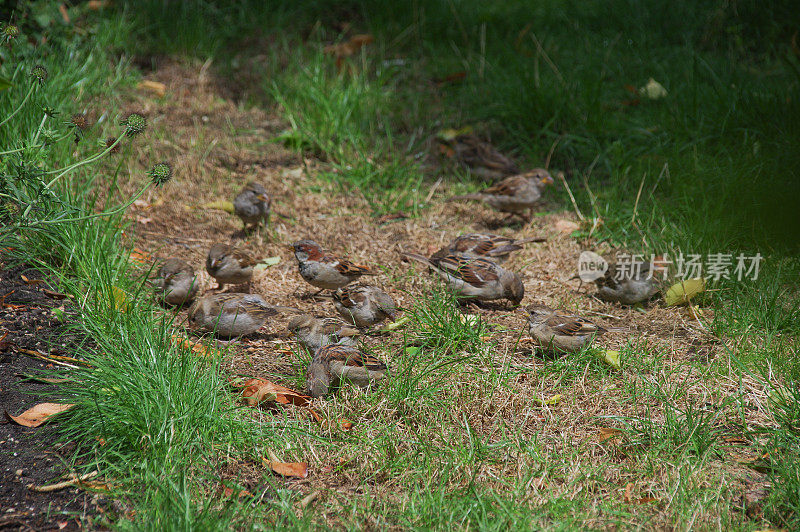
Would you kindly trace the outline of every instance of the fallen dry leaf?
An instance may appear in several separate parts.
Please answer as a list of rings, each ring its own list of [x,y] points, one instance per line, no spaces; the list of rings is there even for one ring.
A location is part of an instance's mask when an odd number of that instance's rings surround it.
[[[566,220],[557,220],[554,225],[555,229],[560,233],[565,234],[570,234],[580,228],[578,224],[574,222]]]
[[[351,430],[354,424],[348,420],[346,419],[340,419],[339,422],[342,429],[347,431]]]
[[[305,478],[308,476],[308,465],[304,462],[292,462],[288,463],[275,461],[262,458],[262,462],[274,472],[284,477]]]
[[[600,427],[597,437],[597,442],[602,443],[608,440],[620,437],[622,433],[622,431],[618,429],[609,427]]]
[[[129,260],[140,263],[145,264],[151,262],[153,260],[151,255],[137,247],[132,249],[132,250],[129,256]]]
[[[66,7],[63,3],[61,3],[58,8],[63,20],[65,24],[70,24],[71,20]]]
[[[73,407],[75,404],[40,403],[16,416],[11,415],[5,410],[5,417],[16,424],[28,427],[38,427],[47,421],[50,416],[63,412]]]
[[[44,283],[44,280],[40,279],[30,279],[25,276],[25,275],[20,275],[20,276],[22,280],[26,285],[30,285]]]
[[[207,346],[176,334],[172,334],[171,339],[173,344],[183,348],[191,350],[194,353],[200,356],[209,357],[219,353],[217,350],[209,349]]]
[[[109,4],[109,0],[90,0],[86,3],[86,7],[91,10],[97,10],[101,9],[105,7]]]
[[[159,97],[165,96],[166,92],[166,85],[160,82],[149,80],[143,80],[138,84],[137,88],[143,91],[150,92],[154,94]]]
[[[256,406],[265,402],[273,402],[281,404],[292,404],[296,406],[307,406],[311,404],[311,398],[288,388],[273,383],[267,380],[258,378],[251,378],[240,384],[230,383],[237,387],[243,387],[242,397],[245,403],[249,406]]]
[[[323,52],[334,56],[338,59],[351,56],[359,51],[364,46],[374,42],[374,37],[370,34],[357,34],[347,41],[341,43],[325,46]]]

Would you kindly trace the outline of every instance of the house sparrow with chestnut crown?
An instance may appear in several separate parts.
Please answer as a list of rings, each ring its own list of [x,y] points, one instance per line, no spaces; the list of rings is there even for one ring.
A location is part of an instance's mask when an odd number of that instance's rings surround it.
[[[189,310],[189,322],[194,327],[215,333],[219,336],[228,338],[248,335],[254,333],[263,326],[268,317],[276,315],[282,310],[295,310],[284,307],[274,307],[267,304],[262,297],[256,294],[232,293],[222,293],[204,296],[196,301]]]
[[[397,313],[397,308],[391,296],[378,287],[370,285],[351,285],[338,289],[333,295],[334,306],[343,319],[362,329],[381,322],[388,318],[393,322]]]
[[[481,192],[477,193],[451,197],[446,201],[471,200],[482,200],[495,210],[519,216],[526,220],[531,220],[533,210],[541,198],[541,192],[540,187],[552,184],[553,180],[548,171],[544,169],[538,168],[529,172],[509,177]]]
[[[493,181],[511,175],[519,174],[520,169],[511,159],[501,153],[490,143],[481,139],[473,134],[460,134],[450,141],[443,141],[452,148],[457,162],[471,173],[487,181]]]
[[[252,225],[254,229],[262,220],[265,226],[269,224],[270,210],[270,199],[265,188],[261,184],[254,182],[249,182],[235,198],[233,204],[235,213],[242,221],[244,225],[244,230],[248,231],[248,225]]]
[[[175,306],[181,306],[192,301],[198,292],[198,285],[196,276],[193,267],[181,259],[173,258],[167,260],[162,263],[155,277],[151,282],[158,290],[160,299],[167,304]]]
[[[431,256],[437,258],[456,253],[475,258],[488,258],[500,262],[504,261],[512,252],[522,249],[524,244],[532,242],[541,242],[547,239],[539,237],[520,239],[491,234],[472,233],[460,235]]]
[[[529,332],[535,343],[546,350],[557,353],[574,353],[589,345],[595,336],[602,335],[609,330],[584,318],[554,310],[542,304],[534,304],[527,307],[529,328]]]
[[[225,284],[233,284],[235,285],[249,283],[252,279],[253,269],[256,263],[248,254],[229,245],[221,243],[216,243],[210,249],[206,261],[206,268],[208,272],[217,282],[219,286],[216,288],[221,290]]]
[[[349,261],[326,253],[317,243],[311,240],[301,240],[293,244],[292,248],[298,261],[300,275],[310,284],[320,289],[318,293],[325,289],[336,290],[356,280],[363,275],[375,275],[369,269],[363,266],[356,265]]]
[[[622,271],[621,279],[617,279],[618,268],[617,264],[611,263],[604,276],[595,281],[598,288],[597,297],[603,301],[615,302],[625,305],[633,305],[650,299],[660,291],[660,283],[656,277],[651,275],[651,264],[647,262],[642,262],[638,271]]]
[[[307,386],[308,393],[313,397],[320,397],[326,395],[332,385],[336,385],[343,381],[349,381],[361,387],[368,387],[371,383],[379,381],[386,376],[388,370],[387,365],[373,356],[363,352],[354,347],[340,344],[329,344],[318,349],[313,357],[308,369]]]
[[[318,318],[308,315],[299,315],[291,318],[287,325],[287,330],[295,335],[298,341],[310,349],[316,350],[325,345],[336,344],[355,346],[356,342],[353,338],[360,333],[355,327],[338,318],[331,317],[325,318]]]
[[[429,265],[431,269],[441,276],[458,295],[465,298],[486,301],[501,299],[508,299],[515,305],[519,304],[524,296],[524,285],[517,274],[503,268],[490,260],[483,258],[474,258],[460,254],[451,254],[440,257],[433,257],[429,259],[421,255],[406,252],[407,257]]]

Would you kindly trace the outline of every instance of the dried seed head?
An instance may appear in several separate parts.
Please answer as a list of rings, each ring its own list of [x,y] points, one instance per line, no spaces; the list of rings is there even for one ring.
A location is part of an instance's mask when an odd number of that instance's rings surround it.
[[[120,123],[126,127],[125,134],[130,137],[134,137],[144,132],[147,126],[147,120],[145,116],[139,113],[129,113]]]
[[[58,115],[60,113],[56,109],[51,107],[47,105],[43,105],[41,109],[44,114],[51,117]]]
[[[83,131],[89,128],[90,125],[87,116],[84,114],[73,114],[70,119],[70,124],[79,130]]]
[[[48,70],[42,65],[38,64],[31,68],[31,76],[37,80],[40,85],[44,83],[48,77]]]
[[[120,144],[115,144],[117,141],[117,137],[111,136],[107,137],[103,143],[106,149],[111,149],[110,153],[119,153],[120,149]]]
[[[168,182],[172,178],[173,172],[171,165],[165,161],[154,165],[148,173],[148,175],[154,185],[161,186]]]

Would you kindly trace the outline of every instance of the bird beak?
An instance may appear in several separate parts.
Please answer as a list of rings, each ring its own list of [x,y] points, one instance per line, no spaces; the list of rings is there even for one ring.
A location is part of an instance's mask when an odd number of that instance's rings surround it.
[[[264,201],[265,203],[268,199],[265,195],[261,194],[257,196],[257,199],[260,201]]]
[[[549,174],[547,175],[541,179],[541,184],[544,185],[552,185],[554,182],[553,178]]]
[[[211,264],[212,270],[214,267],[215,269],[218,261],[216,260],[218,259],[212,259]]]
[[[294,245],[293,244],[289,244],[285,247],[290,251],[295,251]]]

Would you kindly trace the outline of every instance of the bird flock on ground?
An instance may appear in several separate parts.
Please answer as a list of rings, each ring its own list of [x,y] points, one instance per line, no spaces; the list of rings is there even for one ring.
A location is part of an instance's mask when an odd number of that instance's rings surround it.
[[[376,274],[369,269],[327,251],[315,241],[303,238],[290,246],[297,260],[299,275],[320,293],[328,290],[339,317],[306,315],[293,308],[269,305],[260,295],[250,293],[249,287],[257,261],[243,251],[225,243],[216,243],[208,251],[206,269],[219,285],[213,291],[198,298],[199,285],[193,266],[182,260],[174,258],[162,261],[152,281],[163,304],[180,308],[189,304],[188,318],[191,327],[228,340],[256,333],[272,315],[292,314],[286,327],[313,355],[307,373],[307,392],[313,397],[324,397],[331,389],[345,382],[365,387],[383,378],[389,369],[385,363],[360,349],[356,338],[386,320],[394,321],[400,312],[390,295],[377,286],[356,281]],[[515,307],[523,301],[525,288],[519,274],[500,265],[508,256],[528,243],[545,240],[540,238],[517,239],[491,234],[474,233],[460,235],[429,257],[415,253],[406,253],[405,258],[420,262],[444,281],[460,300],[471,302],[507,300]],[[457,136],[451,143],[457,160],[476,175],[497,179],[496,183],[478,193],[452,197],[447,201],[478,200],[503,213],[529,220],[542,197],[542,187],[554,183],[549,171],[539,168],[523,173],[508,159],[487,143],[470,134]],[[579,351],[608,329],[581,317],[536,303],[526,306],[529,335],[540,350],[553,354],[567,354]],[[604,276],[597,280],[599,298],[628,305],[650,299],[659,289],[645,268],[639,275],[617,278],[613,263]],[[266,189],[259,183],[246,184],[233,201],[234,211],[244,225],[245,232],[270,222],[270,199]],[[247,292],[223,292],[225,285],[247,286]]]

